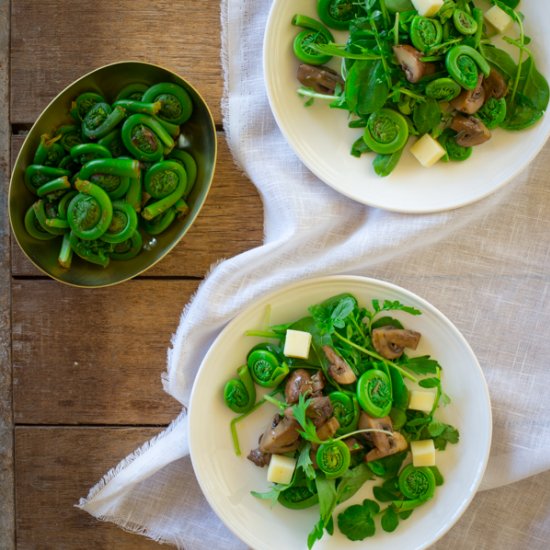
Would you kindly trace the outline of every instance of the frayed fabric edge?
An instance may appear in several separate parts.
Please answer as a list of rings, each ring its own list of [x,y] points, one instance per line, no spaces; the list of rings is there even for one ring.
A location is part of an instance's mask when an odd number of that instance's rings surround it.
[[[169,426],[162,432],[146,442],[132,453],[123,459],[115,466],[106,473],[99,482],[90,489],[87,496],[80,499],[76,507],[100,519],[110,519],[107,515],[99,514],[95,514],[93,510],[88,509],[92,501],[108,486],[110,482],[133,463],[136,459],[140,458],[148,452],[161,441],[170,435],[178,426],[180,421],[183,421],[187,413],[184,409]]]

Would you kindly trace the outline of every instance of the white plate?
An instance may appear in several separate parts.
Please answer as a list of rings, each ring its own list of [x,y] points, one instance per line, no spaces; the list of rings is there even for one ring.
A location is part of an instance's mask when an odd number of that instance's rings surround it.
[[[424,213],[448,210],[474,202],[494,192],[525,168],[543,146],[550,133],[550,118],[548,114],[531,129],[513,133],[499,129],[493,132],[492,139],[475,149],[471,157],[466,162],[438,163],[430,168],[422,168],[409,151],[405,151],[396,169],[387,177],[381,178],[375,174],[372,165],[373,155],[364,155],[358,159],[350,155],[351,144],[361,135],[361,131],[347,128],[347,111],[331,109],[320,99],[307,109],[296,92],[299,85],[295,75],[298,63],[292,51],[292,42],[299,29],[290,24],[293,14],[300,13],[316,17],[315,2],[308,0],[274,0],[269,16],[264,39],[264,76],[270,105],[281,131],[301,161],[319,178],[337,191],[361,203],[393,211],[409,213]],[[525,15],[526,33],[534,39],[529,47],[534,51],[537,66],[541,73],[550,79],[550,35],[547,31],[548,17],[548,3],[544,0],[530,0],[521,3],[520,8]],[[340,41],[345,34],[334,32],[335,39]]]
[[[318,519],[318,507],[294,512],[278,505],[271,509],[266,502],[251,496],[250,490],[267,491],[266,469],[257,467],[245,458],[249,451],[257,446],[258,437],[274,414],[273,406],[265,405],[237,425],[243,456],[235,456],[230,433],[230,421],[235,415],[224,404],[222,394],[224,384],[244,362],[248,350],[261,339],[243,336],[246,329],[265,328],[267,306],[271,307],[270,323],[288,322],[306,315],[308,306],[342,292],[352,292],[364,306],[373,298],[395,300],[420,309],[424,314],[414,317],[402,312],[391,313],[409,327],[423,334],[416,355],[431,354],[443,367],[444,390],[452,397],[452,403],[438,414],[439,418],[456,426],[460,432],[460,442],[437,454],[437,463],[445,478],[445,484],[438,488],[435,498],[419,509],[393,533],[388,534],[379,529],[376,535],[363,543],[351,542],[335,529],[335,536],[326,536],[314,546],[319,550],[338,549],[405,550],[425,548],[446,532],[458,519],[473,497],[481,480],[489,454],[492,428],[490,402],[485,380],[475,356],[464,338],[446,317],[423,299],[401,288],[388,283],[356,276],[332,276],[301,281],[266,296],[239,314],[220,334],[205,357],[195,381],[189,408],[189,437],[192,463],[200,485],[209,503],[220,518],[240,539],[256,550],[271,550],[278,547],[287,550],[306,550],[308,534]],[[341,505],[337,511],[368,496],[371,484],[367,483],[354,498]]]

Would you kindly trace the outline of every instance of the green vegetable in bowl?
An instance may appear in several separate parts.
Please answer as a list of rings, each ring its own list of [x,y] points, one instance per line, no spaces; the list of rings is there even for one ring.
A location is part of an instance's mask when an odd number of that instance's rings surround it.
[[[132,259],[142,251],[144,234],[159,235],[190,210],[186,200],[197,178],[197,165],[192,152],[177,149],[175,140],[192,113],[193,105],[188,93],[183,87],[173,83],[162,82],[149,86],[139,83],[130,84],[120,91],[112,103],[103,94],[92,91],[83,92],[73,100],[69,111],[71,120],[50,133],[42,135],[31,164],[26,167],[24,181],[27,189],[39,199],[25,212],[24,225],[29,235],[36,240],[60,239],[59,266],[70,269],[73,254],[86,261],[106,268],[112,260],[121,261]]]
[[[442,388],[442,366],[430,356],[409,356],[406,351],[416,349],[421,334],[404,327],[404,322],[391,315],[396,310],[415,317],[422,312],[397,301],[372,300],[366,308],[350,293],[342,293],[310,306],[304,316],[284,323],[247,331],[246,336],[266,338],[270,341],[252,346],[246,355],[246,363],[237,369],[238,376],[227,381],[223,388],[223,398],[228,408],[237,413],[230,424],[236,454],[241,455],[237,424],[263,406],[274,406],[275,414],[246,458],[261,468],[269,464],[291,463],[283,478],[267,476],[272,486],[265,492],[251,492],[255,497],[296,510],[318,506],[319,519],[307,537],[309,549],[337,524],[340,532],[351,540],[361,540],[375,534],[378,528],[390,533],[417,508],[430,500],[444,480],[436,465],[436,450],[441,451],[459,440],[458,429],[437,419],[438,409],[451,401]],[[285,356],[288,330],[295,339],[301,332],[311,348],[297,356]],[[353,497],[367,483],[373,481],[373,499],[336,511],[336,507]]]
[[[439,160],[464,160],[472,154],[472,148],[489,140],[494,129],[516,131],[530,127],[542,117],[547,108],[550,96],[547,79],[537,70],[517,0],[492,0],[492,4],[504,12],[512,24],[497,36],[518,54],[514,56],[492,42],[496,32],[484,20],[490,19],[486,8],[472,0],[447,1],[434,13],[419,13],[409,0],[370,0],[361,4],[345,0],[319,0],[317,4],[318,21],[303,14],[293,15],[292,24],[308,28],[296,37],[294,51],[301,64],[297,70],[298,94],[306,100],[306,106],[316,99],[328,101],[331,108],[347,110],[350,114],[349,128],[363,128],[363,136],[354,141],[350,153],[355,157],[374,152],[373,169],[381,177],[387,176],[395,169],[411,136],[418,138],[419,146],[410,150],[423,166],[431,166]],[[333,57],[340,58],[341,84],[324,86],[327,75],[334,67],[324,67]],[[347,38],[335,41],[327,28],[347,31]],[[308,69],[307,64],[319,66],[316,71]],[[464,128],[464,118],[469,117],[469,124]]]

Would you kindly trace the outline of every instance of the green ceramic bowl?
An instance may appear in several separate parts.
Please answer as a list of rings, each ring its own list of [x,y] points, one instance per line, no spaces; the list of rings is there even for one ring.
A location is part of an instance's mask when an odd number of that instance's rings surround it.
[[[214,173],[217,153],[216,129],[210,110],[201,96],[187,81],[167,69],[147,63],[129,61],[111,64],[95,70],[83,76],[63,90],[45,109],[34,124],[25,140],[17,158],[11,178],[9,190],[9,213],[11,226],[16,239],[23,252],[37,268],[57,281],[80,287],[100,287],[117,284],[141,274],[165,256],[180,240],[192,225],[204,203],[210,188]],[[24,214],[37,198],[27,190],[24,181],[24,172],[26,167],[31,164],[42,133],[51,133],[56,128],[71,121],[69,110],[72,100],[81,93],[87,91],[101,92],[110,102],[124,86],[137,82],[149,85],[160,82],[173,82],[185,88],[193,100],[193,115],[182,127],[182,133],[188,141],[188,149],[196,159],[198,171],[196,182],[187,200],[190,210],[185,216],[177,220],[163,233],[154,237],[144,236],[144,248],[134,259],[120,261],[111,261],[108,267],[104,268],[82,260],[74,255],[70,269],[63,269],[58,264],[57,259],[62,238],[45,241],[36,240],[29,235],[24,226]]]

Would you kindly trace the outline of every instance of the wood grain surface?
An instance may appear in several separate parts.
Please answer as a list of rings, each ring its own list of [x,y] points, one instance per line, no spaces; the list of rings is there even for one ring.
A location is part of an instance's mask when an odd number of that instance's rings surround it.
[[[112,467],[147,440],[155,436],[161,430],[150,428],[69,428],[47,427],[38,428],[18,427],[15,433],[16,466],[17,548],[33,550],[66,550],[70,549],[89,550],[150,550],[160,548],[159,544],[141,536],[127,533],[112,524],[97,521],[91,516],[75,507],[81,497],[85,497],[90,487]]]
[[[124,60],[146,61],[174,71],[198,89],[212,109],[216,122],[221,123],[220,99],[223,87],[220,60],[220,13],[219,2],[196,0],[177,2],[170,0],[157,0],[153,2],[142,0],[96,0],[92,2],[52,0],[13,0],[12,4],[11,57],[11,87],[12,99],[11,122],[15,124],[32,123],[54,96],[78,77],[106,64]]]
[[[75,503],[111,468],[176,417],[182,406],[162,391],[161,376],[166,367],[166,353],[184,307],[213,264],[262,244],[263,230],[262,203],[254,186],[234,163],[225,139],[220,108],[223,86],[220,56],[220,2],[212,0],[159,1],[137,0],[64,2],[60,0],[0,0],[0,38],[4,48],[0,71],[3,135],[0,163],[2,199],[1,254],[5,282],[0,293],[2,338],[0,381],[0,529],[0,550],[77,549],[137,550],[159,548],[159,544],[97,520],[75,508]],[[48,279],[35,268],[9,236],[5,203],[11,154],[12,165],[32,123],[51,100],[73,80],[102,65],[121,60],[140,60],[170,68],[196,87],[210,106],[218,128],[218,164],[209,196],[193,227],[175,249],[143,276],[116,286],[93,290],[73,288]]]

